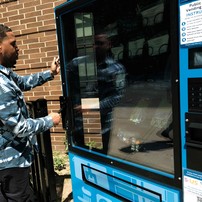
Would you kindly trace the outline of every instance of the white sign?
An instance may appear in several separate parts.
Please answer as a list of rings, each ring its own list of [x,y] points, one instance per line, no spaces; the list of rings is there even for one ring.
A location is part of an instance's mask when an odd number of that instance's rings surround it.
[[[202,43],[202,0],[198,0],[196,1],[192,1],[192,3],[185,4],[181,6],[180,7],[180,44],[183,45],[187,45],[199,43]]]
[[[184,172],[184,177],[183,181],[184,185],[184,202],[202,202],[202,173],[190,170],[185,169]]]

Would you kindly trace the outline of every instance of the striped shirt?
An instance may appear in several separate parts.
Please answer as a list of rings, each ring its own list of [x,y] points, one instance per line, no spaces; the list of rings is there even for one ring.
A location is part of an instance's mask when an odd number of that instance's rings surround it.
[[[125,78],[126,74],[124,66],[120,63],[119,63],[112,58],[108,57],[109,58],[106,58],[105,62],[99,65],[98,68],[98,74],[97,72],[98,80],[98,89],[100,104],[101,119],[102,125],[102,134],[109,132],[111,129],[112,115],[112,111],[114,107],[118,104],[124,95],[125,88],[126,84]]]
[[[7,168],[18,167],[27,167],[31,165],[33,157],[33,151],[32,146],[37,147],[36,135],[49,129],[53,126],[53,122],[50,116],[34,119],[30,118],[28,112],[22,91],[26,91],[30,90],[35,87],[43,84],[48,81],[53,79],[53,78],[49,70],[42,72],[26,76],[20,76],[14,72],[10,69],[0,65],[0,122],[1,120],[0,129],[0,171]]]

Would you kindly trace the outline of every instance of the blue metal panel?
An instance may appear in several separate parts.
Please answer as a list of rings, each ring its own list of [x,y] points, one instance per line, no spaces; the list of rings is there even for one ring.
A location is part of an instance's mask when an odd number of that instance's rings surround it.
[[[179,78],[180,84],[180,108],[181,126],[181,130],[182,138],[181,136],[182,143],[181,141],[182,147],[182,166],[185,166],[186,168],[186,156],[185,139],[185,112],[187,112],[188,108],[188,98],[187,100],[188,94],[188,90],[187,92],[188,86],[187,82],[188,68],[188,60],[184,59],[187,58],[188,58],[188,52],[186,48],[181,48],[180,53],[180,80]]]
[[[124,201],[144,202],[161,202],[180,202],[180,191],[170,187],[147,180],[131,174],[127,172],[111,166],[107,166],[85,158],[81,157],[70,152],[69,155],[70,161],[72,182],[72,186],[74,193],[74,202],[80,201],[93,202],[97,201],[116,202],[122,201],[125,199]]]
[[[182,156],[182,160],[183,180],[183,193],[185,202],[190,201],[201,201],[201,195],[202,191],[201,186],[201,175],[202,175],[200,163],[197,159],[197,154],[201,155],[201,141],[196,141],[196,145],[191,146],[189,147],[188,137],[191,136],[194,138],[194,136],[200,134],[200,127],[197,128],[198,131],[192,131],[192,135],[187,129],[185,123],[190,121],[185,117],[186,113],[191,114],[195,117],[197,116],[201,116],[200,105],[200,91],[198,96],[196,99],[199,104],[195,111],[190,107],[190,103],[192,103],[192,99],[195,99],[196,95],[196,88],[200,89],[201,85],[200,83],[194,86],[190,87],[189,80],[190,78],[193,81],[198,81],[197,78],[202,78],[202,70],[200,66],[199,67],[195,66],[191,67],[190,65],[191,57],[190,50],[196,48],[200,48],[201,44],[200,37],[201,35],[199,30],[196,30],[197,26],[193,26],[195,22],[196,15],[193,17],[189,17],[191,16],[190,12],[195,12],[196,8],[198,13],[201,13],[201,1],[180,1],[182,7],[180,7],[180,19],[184,19],[181,23],[183,26],[179,28],[180,32],[180,36],[184,36],[184,40],[180,47],[180,76],[179,80],[180,84],[180,114],[181,118],[180,120],[181,134]],[[194,96],[189,99],[190,95],[190,94]],[[185,13],[187,14],[187,18],[185,17]],[[195,49],[196,53],[199,49]],[[194,118],[193,122],[197,122]],[[186,9],[189,8],[193,10]],[[194,35],[196,33],[197,37]],[[189,28],[189,32],[187,31]],[[181,29],[186,28],[183,30]],[[189,39],[190,41],[186,40]]]

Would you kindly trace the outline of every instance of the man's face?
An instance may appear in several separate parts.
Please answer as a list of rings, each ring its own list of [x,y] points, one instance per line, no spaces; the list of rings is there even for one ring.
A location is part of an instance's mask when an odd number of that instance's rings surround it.
[[[16,43],[15,34],[14,36],[13,32],[7,32],[7,38],[6,36],[0,44],[0,61],[3,66],[8,67],[12,67],[16,64],[18,57],[19,50]]]
[[[102,61],[105,60],[106,57],[109,50],[110,50],[111,46],[110,41],[108,40],[106,35],[104,34],[99,34],[101,35],[96,35],[95,38],[95,43],[94,47],[96,52],[96,57],[98,61]]]
[[[103,52],[107,52],[110,48],[110,44],[109,40],[108,40],[106,35],[104,34],[99,34],[101,35],[96,35],[95,38],[95,47],[97,51]]]

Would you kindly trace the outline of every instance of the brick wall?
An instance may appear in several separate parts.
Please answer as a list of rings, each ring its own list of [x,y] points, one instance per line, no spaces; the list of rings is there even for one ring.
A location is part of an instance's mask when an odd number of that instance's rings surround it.
[[[17,40],[17,44],[20,50],[20,54],[19,59],[16,66],[16,72],[21,75],[24,75],[32,73],[49,69],[53,57],[58,55],[58,48],[57,43],[56,28],[54,16],[54,8],[58,5],[67,1],[65,0],[20,0],[14,1],[4,0],[0,0],[0,22],[12,28]],[[56,112],[59,108],[59,96],[62,94],[61,81],[60,75],[57,75],[54,80],[32,90],[24,93],[26,101],[31,101],[36,100],[40,98],[45,98],[48,102],[48,111],[51,112],[51,111]],[[51,134],[52,146],[53,150],[61,151],[65,151],[65,132],[61,125],[52,129],[51,130]]]
[[[100,112],[98,111],[91,111],[93,110],[84,112],[83,113],[84,132],[84,144],[90,146],[88,147],[92,147],[100,149],[103,147],[102,142],[101,128],[100,117]]]

